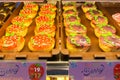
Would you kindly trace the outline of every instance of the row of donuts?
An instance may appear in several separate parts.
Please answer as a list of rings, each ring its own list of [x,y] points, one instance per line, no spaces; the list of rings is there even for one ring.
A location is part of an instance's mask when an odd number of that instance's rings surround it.
[[[91,41],[87,35],[87,29],[81,22],[82,19],[78,16],[77,6],[76,3],[72,2],[74,3],[70,2],[72,3],[65,3],[63,6],[63,12],[64,10],[63,14],[64,22],[66,37],[67,37],[66,40],[66,46],[68,50],[72,52],[73,50],[73,52],[75,51],[79,51],[84,52],[88,51],[91,45]]]
[[[26,35],[28,31],[28,28],[32,22],[32,19],[36,16],[38,8],[38,5],[37,5],[33,3],[27,3],[29,4],[24,4],[23,8],[22,8],[17,16],[13,17],[12,21],[11,19],[11,24],[6,28],[5,35],[1,37],[3,38],[0,39],[0,50],[3,51],[13,51],[11,52],[21,51],[23,48],[25,44],[25,38],[24,38]],[[33,10],[34,8],[36,9],[37,7],[37,10]],[[33,7],[30,7],[31,6]]]
[[[54,48],[55,42],[56,28],[55,24],[56,10],[57,9],[55,5],[53,4],[46,4],[42,5],[39,12],[38,11],[38,15],[35,19],[36,26],[34,30],[35,35],[31,38],[29,43],[28,45],[30,49],[30,50],[35,51],[50,51]]]

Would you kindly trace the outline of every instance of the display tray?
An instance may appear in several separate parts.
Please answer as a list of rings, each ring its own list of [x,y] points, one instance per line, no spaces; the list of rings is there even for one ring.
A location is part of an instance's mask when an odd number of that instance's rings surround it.
[[[0,20],[1,18],[0,23],[1,26],[0,27],[3,25],[10,16],[15,9],[16,8],[18,7],[15,7],[19,4],[13,2],[9,3],[5,2],[0,2]]]
[[[30,60],[28,59],[32,60],[30,59],[34,60],[35,59],[46,58],[44,59],[52,57],[53,55],[57,55],[59,52],[59,41],[58,43],[59,39],[59,28],[57,27],[58,15],[57,17],[58,12],[57,14],[58,11],[56,11],[56,15],[55,22],[56,30],[55,41],[55,45],[53,49],[49,52],[44,52],[46,51],[42,52],[33,52],[29,50],[28,46],[28,42],[33,35],[34,35],[34,31],[33,31],[36,25],[35,23],[35,19],[33,19],[33,21],[31,25],[29,26],[27,35],[25,37],[25,44],[23,49],[21,50],[23,51],[17,52],[0,52],[0,59],[2,59],[9,60],[10,58],[10,60],[14,59],[12,60],[17,59],[27,59]],[[13,14],[12,14],[1,28],[0,30],[1,34],[0,32],[0,36],[1,38],[4,34],[5,36],[5,31],[6,29],[11,23],[12,18],[18,15],[20,10],[23,8],[24,4],[25,3],[20,3],[20,4],[17,9],[14,10]],[[37,5],[41,6],[42,4],[46,4],[44,3],[40,4],[40,3]]]
[[[81,52],[77,51],[75,52],[70,52],[66,47],[66,41],[65,28],[63,24],[63,16],[61,16],[61,51],[63,55],[68,55],[70,60],[71,57],[72,59],[77,58],[85,60],[88,60],[101,59],[113,60],[120,59],[120,52],[103,52],[99,47],[98,43],[98,39],[95,35],[93,29],[90,24],[90,21],[86,18],[84,13],[83,12],[81,8],[81,4],[83,3],[76,3],[78,4],[78,8],[77,9],[79,13],[79,17],[81,18],[81,23],[86,26],[87,30],[87,35],[91,40],[91,45],[90,49],[86,52]],[[109,24],[114,25],[117,31],[117,32],[116,34],[120,36],[120,28],[113,19],[109,12],[104,8],[105,7],[100,4],[102,3],[96,3],[97,9],[102,11],[102,12],[108,19]],[[109,10],[111,9],[109,6]]]

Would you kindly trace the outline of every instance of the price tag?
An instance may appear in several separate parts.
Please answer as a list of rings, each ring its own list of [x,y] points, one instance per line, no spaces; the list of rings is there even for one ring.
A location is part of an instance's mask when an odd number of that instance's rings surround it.
[[[105,61],[101,62],[75,62],[71,61],[70,63],[69,61],[69,72],[70,80],[120,80],[120,62],[103,62]]]
[[[0,80],[46,80],[46,61],[44,62],[0,62]]]
[[[37,63],[34,63],[36,64],[32,64],[29,66],[29,70],[28,73],[29,71],[29,76],[31,80],[41,80],[39,79],[43,76],[44,72],[44,68],[41,64]]]

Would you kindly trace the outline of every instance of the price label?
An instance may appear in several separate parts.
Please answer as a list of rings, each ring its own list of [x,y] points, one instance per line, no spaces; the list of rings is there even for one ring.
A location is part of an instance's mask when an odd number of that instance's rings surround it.
[[[120,62],[71,62],[73,61],[69,62],[69,75],[71,79],[72,80],[120,80]]]
[[[0,80],[46,80],[46,61],[44,62],[0,62]]]
[[[42,65],[38,63],[36,64],[31,64],[29,67],[29,75],[31,80],[41,80],[39,79],[43,76],[44,72],[44,69]]]

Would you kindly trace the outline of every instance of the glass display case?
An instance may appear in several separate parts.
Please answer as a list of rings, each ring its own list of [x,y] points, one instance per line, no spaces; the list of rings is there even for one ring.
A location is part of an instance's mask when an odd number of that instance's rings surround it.
[[[120,33],[120,4],[119,0],[113,1],[109,1],[101,0],[103,1],[91,0],[87,1],[83,0],[34,0],[34,2],[30,0],[23,0],[15,1],[17,0],[5,1],[4,0],[0,2],[0,39],[1,37],[0,44],[0,58],[1,62],[15,62],[19,61],[23,63],[24,62],[31,61],[41,62],[43,59],[47,65],[46,64],[47,73],[46,80],[74,80],[74,76],[69,76],[70,62],[95,62],[99,63],[102,60],[103,63],[107,61],[113,62],[115,61],[119,62],[120,56],[120,37],[119,39]],[[22,36],[24,39],[24,45],[22,49],[21,50],[17,50],[17,48],[13,49],[13,50],[2,45],[5,40],[2,41],[3,36],[7,36],[8,37],[13,36]],[[20,34],[18,30],[22,28],[16,29],[14,29],[20,26],[23,28],[27,28],[27,32],[24,37],[21,32]],[[33,36],[37,36],[33,39],[39,42],[34,45],[35,48],[37,44],[37,49],[31,49],[31,43],[36,41],[31,40]],[[106,27],[106,32],[104,29],[102,33],[99,33],[99,38],[97,34],[97,30],[100,31],[101,27]],[[87,12],[82,7],[86,5],[90,8]],[[99,23],[97,24],[99,25],[94,25],[97,27],[92,27],[92,22]],[[10,33],[8,29],[12,24],[13,27]],[[108,48],[107,48],[103,46],[108,44],[105,43],[110,43]],[[18,16],[22,16],[22,18],[18,18],[16,19],[14,18]],[[19,46],[23,43],[19,41],[19,44],[15,45]],[[106,39],[101,40],[101,36],[106,38]],[[100,16],[105,16],[105,21],[104,19]],[[48,48],[49,47],[52,49],[48,50]],[[102,41],[103,42],[102,47],[101,45]],[[23,21],[21,19],[25,18]],[[7,33],[7,29],[8,30],[9,33]],[[12,31],[16,31],[14,32],[12,34]],[[107,38],[105,37],[110,37],[109,39]],[[52,39],[54,40],[52,44]],[[91,8],[92,6],[95,8]],[[97,22],[97,20],[101,20],[99,21]],[[86,79],[84,80],[88,80],[90,79]],[[100,17],[99,19],[96,18]],[[41,35],[43,36],[38,36]],[[35,79],[38,80],[40,79]]]

